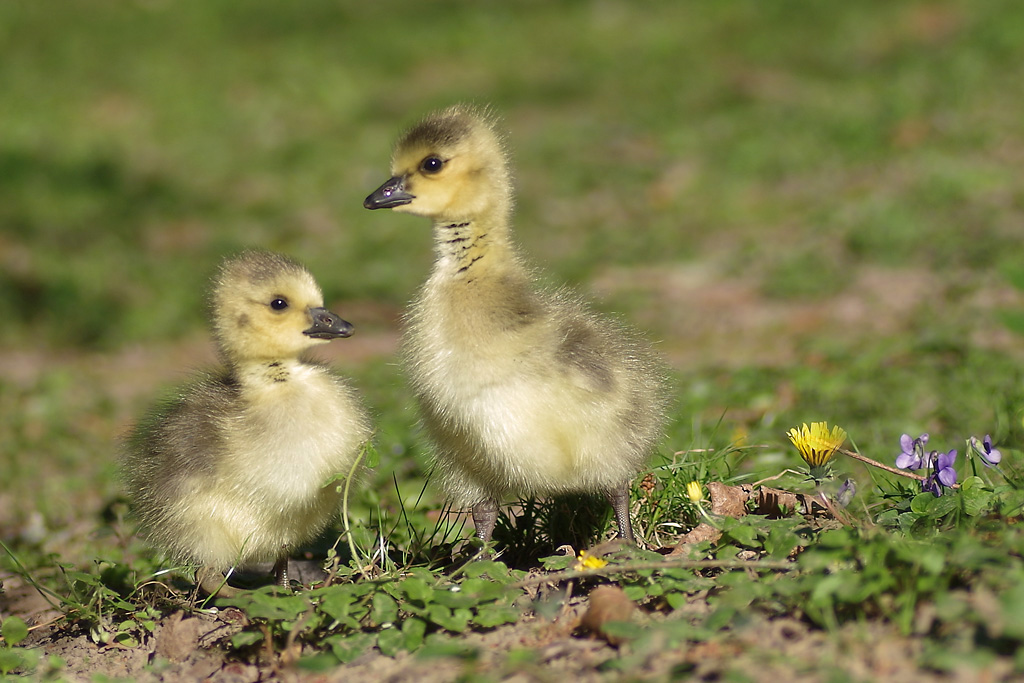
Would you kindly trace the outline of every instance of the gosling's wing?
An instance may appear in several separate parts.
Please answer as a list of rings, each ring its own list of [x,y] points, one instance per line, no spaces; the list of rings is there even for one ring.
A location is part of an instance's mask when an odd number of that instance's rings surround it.
[[[667,368],[650,346],[636,331],[612,317],[601,315],[592,311],[581,301],[564,292],[558,292],[561,300],[555,355],[556,364],[564,375],[576,386],[594,394],[628,403],[632,410],[649,415],[654,422],[660,422],[668,401]]]
[[[576,314],[561,320],[558,326],[558,342],[554,355],[555,364],[559,372],[576,386],[596,394],[608,394],[614,392],[617,387],[616,369],[622,362],[617,356],[618,349],[611,338],[600,330],[593,319],[587,316]]]
[[[155,499],[172,495],[181,482],[193,477],[211,477],[216,467],[216,455],[224,449],[223,418],[238,402],[238,386],[227,373],[203,375],[174,394],[162,400],[150,414],[140,422],[127,441],[124,468],[126,484],[136,499]]]
[[[550,309],[556,335],[554,363],[561,375],[578,387],[599,396],[610,396],[617,393],[629,392],[627,386],[629,378],[626,370],[634,336],[615,320],[594,312],[575,292],[562,288],[552,293]]]

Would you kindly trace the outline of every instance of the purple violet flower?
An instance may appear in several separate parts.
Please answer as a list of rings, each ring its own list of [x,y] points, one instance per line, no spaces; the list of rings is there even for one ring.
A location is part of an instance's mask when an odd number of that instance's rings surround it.
[[[925,452],[924,447],[930,436],[925,433],[914,439],[908,434],[901,435],[901,444],[902,452],[896,457],[896,466],[902,469],[915,470],[931,470],[921,483],[922,491],[930,492],[937,497],[943,495],[943,488],[953,488],[957,482],[957,473],[954,466],[957,455],[956,448],[942,454],[937,451]],[[972,449],[984,457],[991,457],[991,441],[986,437],[987,446],[979,447],[976,439],[972,437],[968,444],[969,453]],[[982,448],[987,448],[986,452],[982,454]],[[1001,457],[996,450],[997,458]]]
[[[932,474],[927,477],[921,482],[922,492],[931,492],[935,497],[940,497],[943,495],[942,491],[942,487],[935,474]]]
[[[992,442],[989,434],[986,436],[982,442],[986,453],[981,457],[992,465],[996,465],[1000,462],[1002,457],[1000,451],[992,447]]]
[[[922,492],[929,492],[938,497],[942,496],[944,487],[952,488],[956,484],[957,474],[954,465],[957,454],[957,450],[953,449],[946,453],[940,453],[933,451],[922,458],[925,468],[934,468],[931,473],[921,482]]]
[[[976,437],[971,436],[968,442],[968,451],[969,455],[977,455],[986,467],[991,467],[997,465],[1001,462],[1002,456],[1000,451],[992,447],[992,443],[990,435],[986,435],[980,444]]]
[[[924,446],[928,441],[929,435],[925,433],[913,440],[909,434],[903,434],[900,440],[902,451],[896,458],[896,467],[903,469],[915,470],[925,467],[929,467],[931,463],[926,459],[929,457],[924,454]]]
[[[841,486],[838,491],[835,499],[840,508],[847,508],[852,500],[856,492],[856,482],[851,478],[847,478]]]
[[[948,453],[942,454],[938,454],[935,464],[935,473],[940,483],[946,487],[953,487],[957,481],[957,474],[954,468],[954,465],[957,454],[957,449],[952,449]]]

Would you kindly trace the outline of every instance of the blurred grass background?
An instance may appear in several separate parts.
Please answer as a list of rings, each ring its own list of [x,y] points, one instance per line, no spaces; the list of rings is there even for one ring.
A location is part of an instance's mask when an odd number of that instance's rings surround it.
[[[116,438],[159,392],[211,359],[205,328],[205,282],[222,256],[250,245],[281,250],[308,264],[332,306],[357,325],[357,337],[331,345],[331,358],[356,381],[378,418],[382,460],[360,510],[387,505],[393,473],[411,504],[420,490],[424,449],[394,358],[398,316],[430,267],[429,227],[422,219],[363,211],[361,199],[387,177],[390,148],[399,131],[433,108],[464,100],[493,104],[509,129],[519,188],[516,225],[524,249],[553,283],[567,282],[643,328],[677,370],[678,404],[662,453],[736,443],[767,444],[744,467],[777,469],[795,462],[782,436],[793,424],[822,418],[843,425],[866,453],[889,462],[902,432],[943,434],[946,449],[973,433],[1021,448],[1024,271],[1024,15],[1011,0],[834,3],[538,1],[512,3],[217,0],[72,0],[60,4],[7,0],[0,4],[0,533],[17,546],[69,552],[117,497]]]

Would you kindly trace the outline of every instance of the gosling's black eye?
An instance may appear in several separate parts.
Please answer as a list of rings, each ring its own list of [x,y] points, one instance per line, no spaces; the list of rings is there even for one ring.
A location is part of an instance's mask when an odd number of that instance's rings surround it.
[[[444,161],[436,156],[428,156],[421,164],[421,170],[425,173],[431,174],[439,172],[444,165]]]
[[[279,297],[274,299],[270,303],[271,308],[277,311],[280,311],[288,308],[288,302],[284,299]]]

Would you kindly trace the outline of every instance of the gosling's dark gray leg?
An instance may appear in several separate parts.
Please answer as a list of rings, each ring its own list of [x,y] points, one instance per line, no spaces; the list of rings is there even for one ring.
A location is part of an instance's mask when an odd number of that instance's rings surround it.
[[[628,483],[616,489],[606,492],[606,497],[613,509],[618,528],[618,536],[633,544],[636,543],[632,528],[630,517],[629,486]]]
[[[275,585],[285,588],[290,588],[288,573],[288,567],[289,559],[287,555],[285,555],[277,559],[274,566]]]
[[[490,498],[482,501],[476,504],[472,507],[472,515],[476,531],[476,537],[485,544],[490,541],[497,519],[498,507],[497,500]]]
[[[237,595],[239,591],[227,584],[225,575],[216,569],[204,566],[196,570],[196,581],[203,592],[213,597],[225,597],[229,598]]]

